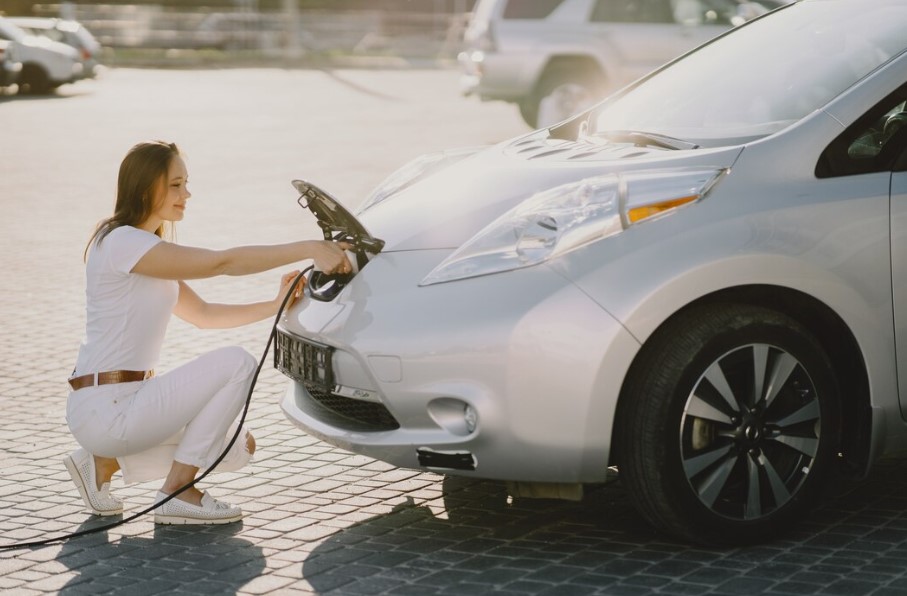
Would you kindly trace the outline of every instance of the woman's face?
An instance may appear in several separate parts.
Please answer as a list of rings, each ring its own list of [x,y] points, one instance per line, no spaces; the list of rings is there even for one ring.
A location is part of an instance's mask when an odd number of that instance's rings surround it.
[[[188,174],[186,166],[181,156],[173,156],[167,172],[159,187],[155,201],[152,216],[164,221],[176,222],[183,219],[187,201],[191,194],[187,188],[188,180]]]

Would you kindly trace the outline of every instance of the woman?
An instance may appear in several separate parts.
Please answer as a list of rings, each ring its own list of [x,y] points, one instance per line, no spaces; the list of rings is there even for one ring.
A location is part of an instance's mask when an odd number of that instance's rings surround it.
[[[238,346],[215,350],[165,374],[152,376],[171,313],[201,328],[230,328],[274,317],[297,272],[284,274],[276,299],[266,302],[232,305],[206,303],[184,281],[223,275],[248,275],[310,258],[325,272],[348,272],[352,269],[341,242],[305,241],[269,246],[245,246],[216,251],[183,246],[164,240],[174,223],[183,219],[189,193],[187,168],[175,144],[158,141],[136,144],[121,162],[114,215],[100,223],[86,247],[86,333],[70,383],[73,389],[67,401],[67,422],[80,447],[64,461],[89,511],[100,516],[122,513],[122,502],[109,494],[111,475],[121,469],[125,483],[164,478],[156,503],[194,480],[199,470],[206,469],[218,458],[235,430],[234,422],[248,395],[257,361]],[[221,502],[192,486],[155,510],[155,523],[205,524],[234,522],[241,518],[241,508]],[[256,446],[252,435],[245,431],[216,469],[231,472],[248,462]]]

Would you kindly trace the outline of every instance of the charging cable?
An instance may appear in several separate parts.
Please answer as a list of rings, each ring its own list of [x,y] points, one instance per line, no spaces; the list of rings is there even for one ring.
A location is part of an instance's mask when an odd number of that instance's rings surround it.
[[[248,411],[255,386],[269,350],[276,336],[277,330],[277,325],[290,297],[295,291],[301,279],[314,266],[310,266],[297,275],[281,304],[276,314],[266,346],[253,376],[251,385],[236,430],[228,444],[220,455],[209,468],[196,478],[162,500],[153,504],[138,512],[113,523],[94,527],[47,539],[15,543],[6,545],[0,545],[0,550],[9,550],[42,546],[112,529],[134,520],[150,512],[168,502],[206,477],[226,456],[236,441],[241,431]]]

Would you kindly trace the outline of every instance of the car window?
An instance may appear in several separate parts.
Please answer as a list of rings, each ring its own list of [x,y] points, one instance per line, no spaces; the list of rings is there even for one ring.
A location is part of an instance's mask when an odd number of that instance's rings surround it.
[[[728,139],[743,142],[780,131],[824,105],[872,71],[907,49],[903,26],[907,19],[907,3],[898,0],[876,3],[868,10],[859,3],[815,2],[808,0],[796,3],[744,25],[718,41],[704,46],[622,94],[613,97],[591,115],[589,132],[621,130],[646,131],[698,142],[705,146],[716,145]]]
[[[33,35],[40,35],[57,42],[65,42],[64,33],[52,28],[47,29],[22,27],[25,30]]]
[[[816,168],[817,177],[824,178],[877,172],[895,169],[895,165],[907,149],[907,84],[875,106],[837,137],[822,154]]]
[[[670,0],[596,0],[591,16],[592,22],[638,23],[673,23],[673,18]]]
[[[543,19],[548,17],[564,0],[507,0],[503,15],[503,19]]]
[[[678,23],[688,25],[711,24],[731,24],[734,17],[738,15],[738,4],[730,0],[670,0],[672,8],[672,19]]]

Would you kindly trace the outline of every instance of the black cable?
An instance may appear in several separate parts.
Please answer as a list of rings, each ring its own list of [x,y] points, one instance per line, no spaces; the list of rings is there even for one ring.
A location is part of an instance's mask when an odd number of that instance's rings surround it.
[[[98,526],[48,539],[0,545],[0,550],[9,550],[42,546],[112,529],[134,520],[150,512],[168,502],[206,477],[226,456],[236,441],[242,429],[251,401],[253,391],[266,358],[277,332],[277,325],[288,301],[302,278],[314,266],[310,266],[297,275],[281,304],[276,314],[266,346],[253,376],[246,400],[236,431],[228,444],[218,458],[200,475],[161,501],[155,503],[136,513],[110,524]]]

